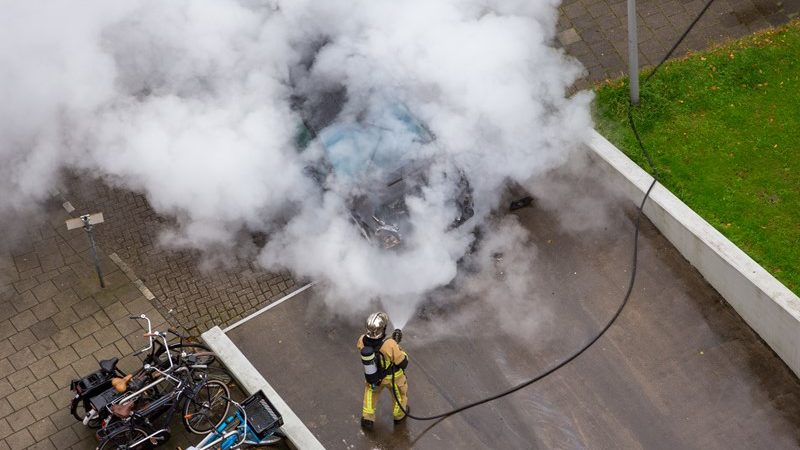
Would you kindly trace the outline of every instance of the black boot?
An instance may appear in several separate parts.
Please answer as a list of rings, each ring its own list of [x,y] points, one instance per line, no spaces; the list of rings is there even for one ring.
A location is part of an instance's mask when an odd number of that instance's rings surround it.
[[[362,418],[361,421],[361,426],[364,430],[371,431],[373,430],[374,426],[374,421],[366,419],[367,418]]]
[[[407,405],[405,408],[406,413],[402,418],[398,419],[394,419],[394,424],[397,425],[405,421],[407,417],[407,415],[410,411],[410,407]]]

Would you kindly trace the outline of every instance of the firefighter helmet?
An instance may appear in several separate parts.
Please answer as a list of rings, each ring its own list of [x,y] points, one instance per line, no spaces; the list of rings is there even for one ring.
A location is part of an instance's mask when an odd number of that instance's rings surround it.
[[[373,339],[379,339],[384,337],[386,328],[388,323],[388,315],[383,312],[378,312],[370,315],[366,321],[366,336]]]

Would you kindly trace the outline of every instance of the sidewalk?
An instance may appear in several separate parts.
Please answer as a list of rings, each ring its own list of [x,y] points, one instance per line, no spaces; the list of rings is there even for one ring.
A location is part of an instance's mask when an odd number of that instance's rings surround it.
[[[235,260],[226,260],[224,264],[204,265],[199,252],[187,250],[168,249],[158,242],[159,234],[173,224],[173,220],[159,216],[151,208],[143,195],[107,186],[88,177],[73,177],[68,182],[69,197],[80,214],[103,211],[107,223],[96,228],[98,243],[121,257],[143,281],[159,301],[159,308],[174,309],[174,319],[196,336],[217,325],[224,327],[282,297],[298,287],[291,274],[267,272],[255,264],[255,245],[247,249],[240,249],[240,257]]]
[[[558,27],[558,40],[568,53],[580,60],[587,70],[587,78],[580,83],[584,88],[590,82],[627,75],[627,0],[564,0],[561,6]],[[688,50],[703,50],[713,43],[743,36],[768,27],[785,23],[800,13],[800,0],[716,0],[689,34],[674,56],[684,55]],[[637,23],[639,43],[639,62],[641,67],[656,64],[665,54],[706,4],[707,0],[637,0]]]
[[[49,215],[39,224],[30,228],[27,239],[10,254],[0,254],[0,449],[92,449],[97,446],[93,433],[69,414],[69,380],[97,370],[99,360],[128,355],[143,345],[142,328],[127,315],[146,313],[156,328],[164,328],[164,319],[118,267],[101,251],[101,266],[105,275],[106,289],[100,289],[90,254],[87,236],[81,229],[67,231],[63,221],[69,217],[58,204],[48,205]],[[127,371],[136,368],[139,362],[130,356],[120,361],[120,367]]]

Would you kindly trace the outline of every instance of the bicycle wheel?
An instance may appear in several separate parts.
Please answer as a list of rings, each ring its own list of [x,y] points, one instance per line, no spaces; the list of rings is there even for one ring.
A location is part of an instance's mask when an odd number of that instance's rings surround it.
[[[183,422],[187,430],[195,434],[206,434],[219,425],[227,416],[230,405],[230,393],[226,384],[218,380],[211,379],[200,383],[193,393],[186,401],[184,408]]]
[[[138,426],[125,426],[113,432],[101,441],[96,450],[125,450],[134,449],[139,450],[152,449],[154,446],[148,440],[135,447],[128,447],[149,435],[148,431]]]
[[[257,442],[246,440],[242,448],[263,447],[268,447],[275,446],[282,442],[283,438],[274,435],[268,437],[261,441]]]

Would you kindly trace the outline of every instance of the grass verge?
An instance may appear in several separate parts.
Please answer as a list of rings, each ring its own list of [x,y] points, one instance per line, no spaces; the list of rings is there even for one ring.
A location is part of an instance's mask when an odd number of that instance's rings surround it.
[[[789,24],[716,47],[711,50],[669,62],[641,89],[640,104],[632,113],[643,141],[659,170],[662,183],[795,293],[800,293],[800,120],[800,20]],[[644,168],[649,170],[627,122],[628,82],[624,79],[604,83],[596,88],[595,120],[598,130]]]

